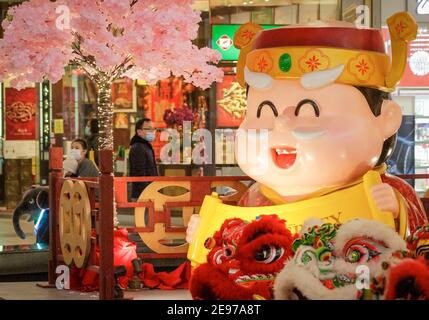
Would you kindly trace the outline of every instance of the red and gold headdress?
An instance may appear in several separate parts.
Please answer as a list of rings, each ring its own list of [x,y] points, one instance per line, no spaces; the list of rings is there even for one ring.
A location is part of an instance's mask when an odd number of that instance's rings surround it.
[[[275,79],[292,79],[300,78],[308,73],[328,70],[341,66],[340,74],[336,79],[337,83],[374,88],[389,92],[393,90],[403,75],[407,59],[407,48],[408,42],[416,38],[418,25],[410,14],[405,11],[394,15],[387,20],[392,42],[392,61],[386,52],[383,37],[381,30],[332,26],[315,27],[311,26],[289,26],[276,29],[264,30],[259,26],[251,23],[243,24],[234,36],[234,45],[241,50],[237,68],[237,76],[241,85],[245,86],[244,72],[246,68],[251,72],[266,74]]]

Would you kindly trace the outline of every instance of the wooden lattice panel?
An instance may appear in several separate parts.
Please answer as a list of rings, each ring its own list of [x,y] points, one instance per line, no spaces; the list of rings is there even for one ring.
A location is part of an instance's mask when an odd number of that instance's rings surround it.
[[[140,237],[147,247],[158,254],[186,254],[188,250],[188,245],[184,240],[186,236],[186,228],[192,214],[197,213],[201,202],[196,206],[188,206],[184,205],[182,208],[182,215],[184,228],[177,227],[177,231],[173,231],[174,227],[167,227],[167,219],[166,210],[169,203],[194,202],[192,195],[200,186],[197,184],[193,184],[189,181],[156,181],[148,185],[139,197],[138,202],[152,201],[154,205],[154,214],[165,218],[163,222],[150,216],[148,220],[157,222],[150,226],[145,222],[145,207],[139,207],[135,208],[135,224],[137,228],[144,227],[152,227],[153,231],[145,232],[139,232]],[[237,202],[246,191],[247,189],[246,185],[238,181],[212,181],[208,190],[207,196],[211,188],[227,186],[237,191],[233,194],[222,197],[223,201]],[[161,192],[167,188],[181,188],[187,190],[177,195],[167,195]],[[170,240],[182,239],[185,243],[173,246],[165,244]]]
[[[89,197],[84,182],[68,180],[64,182],[60,193],[59,212],[59,227],[61,250],[65,263],[70,266],[74,263],[79,268],[84,266],[90,253],[91,245],[91,210]]]

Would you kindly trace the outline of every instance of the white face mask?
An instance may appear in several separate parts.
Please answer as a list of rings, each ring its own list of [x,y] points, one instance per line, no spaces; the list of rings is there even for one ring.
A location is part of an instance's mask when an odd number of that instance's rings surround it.
[[[81,150],[77,149],[71,149],[69,152],[69,156],[77,161],[81,160],[82,158]]]

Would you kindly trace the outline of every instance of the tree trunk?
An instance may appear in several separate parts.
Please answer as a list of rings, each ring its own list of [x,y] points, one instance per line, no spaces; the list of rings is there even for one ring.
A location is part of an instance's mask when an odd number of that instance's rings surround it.
[[[98,105],[99,134],[98,144],[99,151],[105,150],[110,152],[113,158],[114,147],[113,138],[113,108],[111,92],[112,82],[107,80],[105,82],[97,81]],[[99,166],[102,175],[107,173],[113,177],[114,175],[113,161],[105,162],[101,156]],[[114,224],[116,227],[119,223],[117,218],[116,205],[114,192],[113,197],[105,200],[112,201],[114,216]]]
[[[117,218],[115,206],[113,166],[113,109],[111,93],[111,87],[112,83],[109,81],[97,81],[98,98],[99,144],[99,166],[101,174],[99,180],[100,208],[100,270],[100,299],[105,300],[109,300],[114,298],[113,287],[114,289],[114,280],[113,276],[114,272],[113,239],[114,225],[116,224]]]
[[[100,81],[97,83],[98,89],[98,108],[99,130],[99,150],[113,150],[113,109],[111,93],[111,89],[112,83],[106,80],[105,82]]]

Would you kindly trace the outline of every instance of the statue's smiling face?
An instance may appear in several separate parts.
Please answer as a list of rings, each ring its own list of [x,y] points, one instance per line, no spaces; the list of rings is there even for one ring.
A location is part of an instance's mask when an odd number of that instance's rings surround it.
[[[390,108],[396,113],[386,112],[377,117],[372,112],[364,96],[354,86],[332,83],[316,89],[306,89],[299,80],[271,80],[263,88],[249,87],[246,117],[240,128],[236,142],[236,156],[241,169],[257,181],[273,189],[284,196],[300,196],[309,194],[325,187],[341,186],[351,182],[375,166],[380,156],[384,140],[393,135],[399,127],[401,119],[400,107]],[[389,118],[395,117],[395,121],[390,121]],[[390,124],[386,125],[388,119]]]

